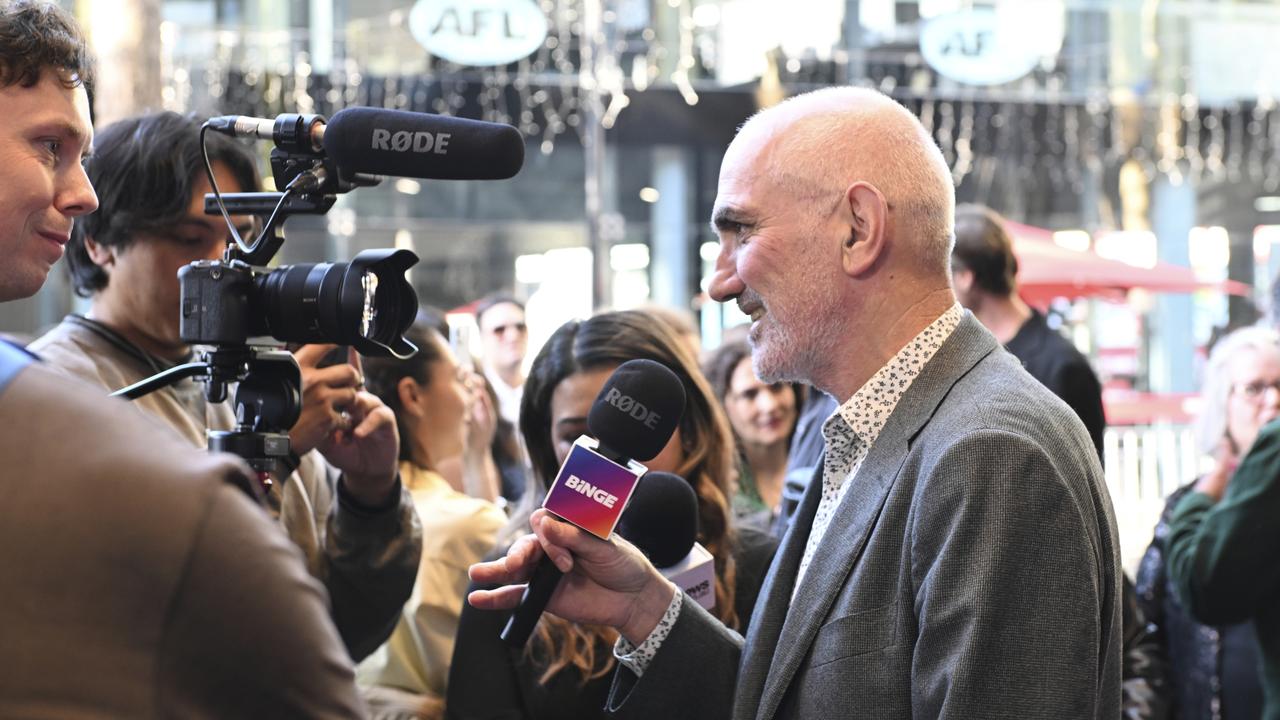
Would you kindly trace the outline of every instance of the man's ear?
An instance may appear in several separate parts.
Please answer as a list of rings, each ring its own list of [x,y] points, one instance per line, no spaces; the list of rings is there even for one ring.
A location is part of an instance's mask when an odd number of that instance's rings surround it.
[[[847,233],[841,245],[842,268],[848,276],[860,276],[872,269],[886,252],[888,211],[887,202],[882,193],[873,185],[859,180],[846,190],[845,201],[849,211]]]
[[[952,285],[954,290],[960,294],[966,294],[971,290],[974,279],[974,275],[973,271],[965,268],[952,267]]]
[[[114,264],[116,253],[113,247],[99,244],[91,237],[85,236],[84,243],[87,254],[92,262],[99,267],[106,268]]]

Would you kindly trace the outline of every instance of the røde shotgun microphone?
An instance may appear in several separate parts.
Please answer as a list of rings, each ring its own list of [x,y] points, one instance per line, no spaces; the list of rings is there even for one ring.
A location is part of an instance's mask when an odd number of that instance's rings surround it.
[[[691,485],[683,477],[663,472],[649,472],[639,482],[623,515],[617,525],[616,532],[643,552],[660,572],[706,609],[713,610],[715,602],[715,569],[713,556],[696,541],[698,521],[698,499]]]
[[[584,436],[576,440],[545,497],[543,508],[602,539],[608,539],[646,468],[635,461],[655,458],[673,435],[685,407],[685,391],[678,377],[668,368],[651,360],[634,360],[621,364],[604,384],[587,417],[587,427],[594,439]],[[533,572],[522,598],[500,636],[511,647],[524,646],[563,575],[545,555]]]
[[[522,167],[524,156],[524,139],[516,128],[504,124],[414,112],[357,107],[339,110],[330,120],[323,134],[323,147],[344,172],[452,180],[504,179],[514,176]]]
[[[524,156],[524,139],[516,128],[504,124],[424,113],[363,107],[349,107],[339,111],[327,121],[320,115],[283,114],[273,119],[244,116],[222,116],[209,119],[210,128],[228,135],[269,140],[279,145],[307,146],[316,151],[323,150],[346,176],[355,173],[429,179],[462,180],[505,179],[514,176],[522,167]]]

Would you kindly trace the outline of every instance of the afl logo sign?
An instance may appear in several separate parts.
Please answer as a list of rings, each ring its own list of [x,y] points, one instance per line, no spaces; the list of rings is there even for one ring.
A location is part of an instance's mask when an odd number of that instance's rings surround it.
[[[926,21],[920,35],[921,53],[928,65],[945,77],[970,85],[995,85],[1009,82],[1025,76],[1035,68],[1042,56],[1055,52],[1054,46],[1044,38],[1045,30],[1033,31],[1019,21],[1023,19],[1016,8],[1002,12],[988,7],[975,7],[970,9],[938,15]],[[1054,24],[1047,19],[1041,22],[1050,29]],[[1060,46],[1062,36],[1059,32],[1057,40]]]
[[[548,31],[547,18],[534,0],[418,0],[409,14],[409,29],[414,38],[433,55],[460,64],[474,66],[504,65],[525,58],[542,46]]]

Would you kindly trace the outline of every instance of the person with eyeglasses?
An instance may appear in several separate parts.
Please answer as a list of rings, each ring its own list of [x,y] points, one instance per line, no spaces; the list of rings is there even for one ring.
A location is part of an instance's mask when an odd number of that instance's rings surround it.
[[[1254,621],[1207,622],[1197,616],[1169,568],[1176,552],[1174,544],[1182,504],[1198,498],[1202,507],[1213,507],[1235,484],[1240,460],[1254,446],[1262,428],[1280,416],[1280,334],[1268,328],[1248,327],[1224,336],[1213,349],[1206,365],[1201,396],[1203,405],[1196,426],[1202,450],[1214,457],[1214,470],[1170,495],[1138,571],[1137,584],[1139,600],[1154,637],[1167,656],[1173,716],[1182,720],[1230,720],[1262,717],[1263,693],[1259,672],[1260,650]]]
[[[514,426],[518,425],[519,411],[525,377],[524,362],[527,351],[528,337],[524,305],[509,295],[493,294],[481,299],[476,308],[476,322],[480,330],[482,345],[481,370],[499,398],[499,415]]]

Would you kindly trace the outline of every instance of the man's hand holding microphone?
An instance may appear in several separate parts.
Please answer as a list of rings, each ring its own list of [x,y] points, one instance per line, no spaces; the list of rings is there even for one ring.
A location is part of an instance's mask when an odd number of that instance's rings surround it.
[[[683,386],[672,371],[653,361],[637,360],[622,364],[605,385],[588,416],[588,426],[599,442],[582,437],[567,457],[543,504],[531,517],[532,533],[514,543],[504,558],[471,566],[470,578],[478,583],[503,585],[495,590],[477,590],[468,597],[474,607],[489,610],[516,609],[502,637],[513,646],[522,647],[543,609],[574,622],[604,625],[616,628],[628,640],[638,645],[655,629],[679,588],[664,577],[642,550],[612,532],[632,494],[646,469],[632,460],[654,458],[668,442],[685,407]],[[696,503],[672,524],[688,526],[681,533],[690,537],[677,554],[687,553],[696,529]],[[680,479],[692,503],[693,491]],[[655,548],[645,548],[656,559]]]
[[[545,554],[564,575],[545,610],[573,622],[611,626],[634,644],[642,643],[659,623],[678,588],[664,577],[633,544],[615,535],[604,541],[540,509],[531,517],[534,532],[515,542],[504,558],[471,566],[470,575],[475,582],[505,584],[496,590],[477,590],[470,595],[469,602],[477,608],[492,610],[516,608],[524,591],[522,583],[527,582]]]

